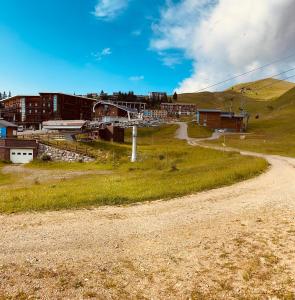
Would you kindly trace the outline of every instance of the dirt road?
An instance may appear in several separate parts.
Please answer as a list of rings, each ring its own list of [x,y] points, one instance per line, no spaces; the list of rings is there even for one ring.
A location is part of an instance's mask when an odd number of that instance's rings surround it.
[[[272,156],[264,156],[271,164],[269,171],[257,178],[234,185],[168,201],[160,201],[124,207],[105,207],[89,210],[85,210],[39,213],[30,213],[10,216],[0,215],[0,296],[21,299],[28,297],[38,297],[42,299],[144,299],[293,299],[295,271],[295,159]]]

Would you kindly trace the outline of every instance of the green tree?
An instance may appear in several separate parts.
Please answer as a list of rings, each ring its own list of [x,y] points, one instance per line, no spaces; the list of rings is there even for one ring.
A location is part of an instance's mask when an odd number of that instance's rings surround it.
[[[173,100],[175,100],[176,101],[178,97],[177,93],[175,91],[173,95]]]

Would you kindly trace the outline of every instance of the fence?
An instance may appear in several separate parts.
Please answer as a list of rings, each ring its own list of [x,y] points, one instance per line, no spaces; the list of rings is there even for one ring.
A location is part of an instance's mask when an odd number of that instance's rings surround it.
[[[76,143],[72,143],[64,140],[64,136],[60,135],[52,134],[41,135],[31,134],[29,135],[25,135],[19,136],[20,139],[35,140],[36,140],[40,143],[57,148],[63,150],[74,152],[78,154],[90,157],[95,158],[95,159],[102,158],[103,154],[101,150],[91,148],[86,145],[84,145]]]

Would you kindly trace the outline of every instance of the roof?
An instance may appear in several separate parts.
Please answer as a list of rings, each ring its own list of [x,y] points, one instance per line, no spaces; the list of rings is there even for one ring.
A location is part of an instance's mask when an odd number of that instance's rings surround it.
[[[197,104],[193,103],[171,103],[167,102],[169,103],[161,103],[161,105],[179,105],[177,106],[182,105],[190,105],[197,106]]]
[[[53,120],[51,121],[46,121],[42,123],[43,127],[46,129],[80,129],[88,122],[84,120]]]
[[[96,103],[95,104],[93,108],[94,113],[95,111],[95,109],[96,105],[101,104],[114,106],[118,108],[127,112],[134,113],[138,113],[137,109],[127,108],[129,107],[119,105],[111,102],[105,101],[99,101]]]
[[[91,100],[93,101],[93,102],[98,100],[91,98],[89,98],[84,96],[78,95],[68,94],[60,92],[40,92],[39,95],[17,95],[4,99],[0,100],[0,102],[3,101],[3,102],[14,98],[27,97],[40,97],[40,95],[45,94],[50,94],[63,95],[75,97],[80,98]]]
[[[97,101],[97,99],[91,98],[86,97],[82,95],[76,95],[70,94],[59,92],[41,92],[39,93],[40,95],[45,94],[50,94],[63,95],[75,97],[80,98],[86,99],[94,101]]]
[[[1,99],[0,102],[2,102],[13,99],[13,98],[17,98],[30,97],[39,97],[39,95],[17,95],[9,97],[8,97],[4,99]]]
[[[214,112],[219,113],[217,112],[221,113],[222,111],[218,109],[199,109],[196,111],[201,112]]]
[[[0,119],[0,127],[12,127],[17,128],[18,126],[12,123],[2,119]]]

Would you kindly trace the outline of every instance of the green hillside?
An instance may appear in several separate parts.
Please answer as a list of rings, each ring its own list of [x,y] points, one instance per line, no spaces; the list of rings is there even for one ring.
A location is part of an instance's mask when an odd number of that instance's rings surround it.
[[[272,154],[276,154],[295,157],[295,124],[294,120],[295,112],[295,89],[294,87],[276,100],[263,102],[265,107],[261,107],[257,112],[260,110],[259,117],[257,120],[253,114],[250,120],[248,131],[250,134],[245,136],[244,140],[240,139],[240,135],[230,137],[226,137],[226,145],[234,147],[259,152]],[[218,141],[214,142],[219,144],[224,141]]]
[[[197,104],[199,108],[216,108],[228,111],[231,107],[234,112],[239,112],[240,108],[242,107],[246,110],[253,114],[261,113],[267,110],[267,105],[264,101],[256,100],[258,99],[253,99],[238,93],[234,91],[225,91],[223,92],[213,92],[191,93],[179,94],[177,102],[182,103],[193,103]]]
[[[291,89],[295,87],[295,84],[287,81],[284,81],[271,78],[260,80],[252,82],[238,84],[229,89],[230,90],[246,96],[250,98],[257,99],[261,101],[270,100],[278,98]]]

